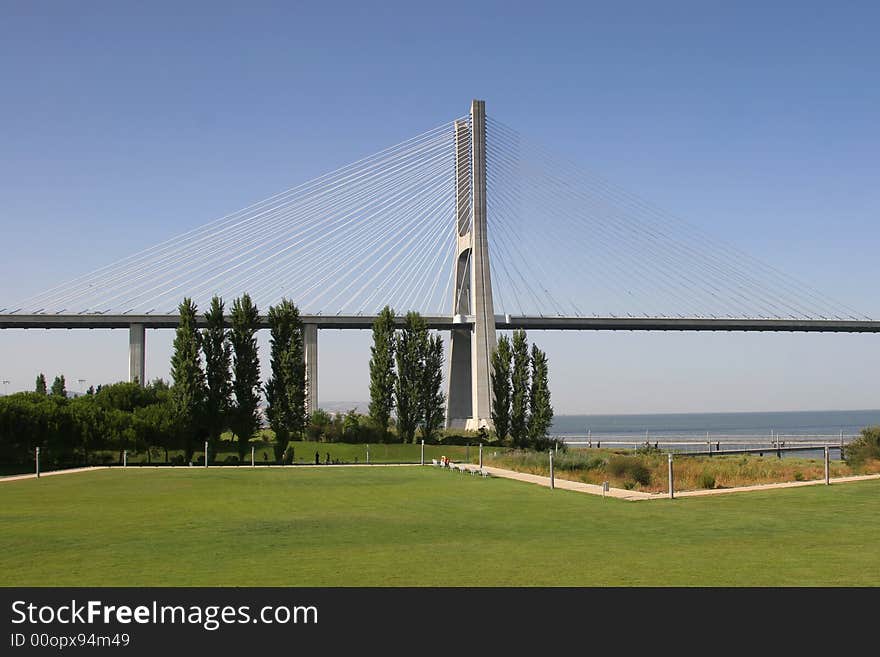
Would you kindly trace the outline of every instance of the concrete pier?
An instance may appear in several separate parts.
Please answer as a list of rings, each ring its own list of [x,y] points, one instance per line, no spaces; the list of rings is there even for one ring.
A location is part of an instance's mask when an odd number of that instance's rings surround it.
[[[470,123],[461,121],[455,123],[458,248],[454,274],[455,283],[453,303],[453,318],[473,317],[473,327],[452,329],[449,352],[447,427],[476,430],[481,426],[491,426],[491,356],[496,344],[495,319],[493,307],[487,229],[486,176],[486,122],[484,101],[473,100]]]
[[[142,386],[146,384],[145,373],[145,325],[140,323],[134,323],[129,326],[129,382],[138,382]]]
[[[304,348],[304,352],[306,375],[306,408],[308,415],[318,409],[318,325],[309,323],[303,325]]]
[[[457,121],[455,125],[455,151],[457,238],[457,256],[454,264],[453,315],[459,319],[471,315],[471,275],[470,271],[472,254],[471,207],[470,199],[471,191],[470,147],[471,135],[470,127],[466,121]],[[472,354],[473,331],[472,326],[468,324],[452,330],[448,353],[447,400],[447,410],[446,427],[463,429],[472,415],[473,401]]]
[[[490,269],[487,223],[486,178],[486,130],[485,101],[473,100],[471,108],[471,140],[473,189],[472,204],[472,240],[473,250],[471,274],[472,300],[474,319],[472,358],[472,379],[473,401],[472,416],[465,428],[475,430],[482,426],[491,426],[491,355],[496,346],[496,332]]]

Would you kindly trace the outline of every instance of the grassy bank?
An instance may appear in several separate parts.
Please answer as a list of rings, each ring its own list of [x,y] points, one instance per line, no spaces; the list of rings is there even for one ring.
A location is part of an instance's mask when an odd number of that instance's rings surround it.
[[[315,452],[319,453],[319,460],[323,465],[329,453],[331,463],[365,463],[368,449],[371,463],[416,463],[420,462],[421,448],[419,444],[388,443],[370,444],[332,443],[309,441],[291,441],[290,445],[294,453],[294,464],[314,464]],[[477,453],[477,446],[425,445],[425,458],[427,462],[445,455],[453,460],[462,461]],[[275,463],[273,443],[266,439],[253,439],[250,444],[254,447],[256,464]],[[222,441],[220,448],[212,461],[221,464],[235,462],[239,458],[236,443],[228,439]],[[151,463],[160,465],[166,462],[164,450],[154,450],[148,459],[147,452],[128,452],[128,463],[133,464]],[[92,459],[100,464],[102,458],[108,463],[117,463],[121,457],[118,452],[105,450],[94,454]],[[182,459],[184,453],[180,450],[168,450],[169,462]],[[29,465],[22,469],[8,468],[6,472],[0,469],[0,475],[32,471]],[[202,462],[203,452],[200,448],[194,455],[194,461]],[[250,449],[246,453],[244,463],[250,464]]]
[[[824,475],[824,463],[821,459],[781,458],[775,456],[737,455],[706,457],[679,456],[674,461],[675,485],[677,490],[690,490],[821,479]],[[570,449],[554,456],[554,473],[560,478],[594,484],[608,481],[612,487],[633,489],[648,492],[659,492],[667,490],[667,455],[662,453],[637,454],[631,451],[596,449]],[[549,460],[547,454],[520,450],[497,453],[486,453],[484,464],[534,474],[549,476]],[[841,461],[831,461],[831,477],[880,473],[880,461],[872,460],[854,468]]]
[[[481,479],[433,468],[170,469],[137,469],[101,471],[0,484],[0,582],[4,585],[90,586],[227,585],[237,586],[440,585],[471,586],[528,585],[880,585],[880,525],[867,521],[880,515],[880,482],[643,503],[624,502],[499,479]]]

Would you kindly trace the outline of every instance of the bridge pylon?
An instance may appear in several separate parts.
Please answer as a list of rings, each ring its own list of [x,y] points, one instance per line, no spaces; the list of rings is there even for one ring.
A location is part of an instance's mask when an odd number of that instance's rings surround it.
[[[452,328],[449,352],[447,386],[447,427],[475,430],[482,426],[491,426],[491,355],[496,345],[496,338],[487,229],[486,176],[486,134],[485,101],[473,100],[469,120],[455,122],[455,164],[457,245],[455,261],[452,311],[455,318],[463,324],[462,328]],[[466,323],[469,316],[473,318],[473,324]]]

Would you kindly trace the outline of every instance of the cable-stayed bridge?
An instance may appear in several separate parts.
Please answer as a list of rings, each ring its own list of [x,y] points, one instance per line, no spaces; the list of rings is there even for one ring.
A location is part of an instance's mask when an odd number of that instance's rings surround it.
[[[485,114],[484,101],[473,101],[470,113],[384,150],[20,302],[0,308],[0,328],[128,328],[130,332],[130,379],[145,382],[145,328],[175,328],[179,301],[189,296],[204,310],[215,293],[228,301],[247,292],[263,312],[283,298],[291,299],[303,312],[310,410],[317,407],[317,337],[319,328],[367,329],[385,304],[399,312],[420,311],[433,329],[450,330],[447,425],[475,427],[490,420],[490,358],[497,329],[879,332],[880,323],[691,226],[550,152]]]

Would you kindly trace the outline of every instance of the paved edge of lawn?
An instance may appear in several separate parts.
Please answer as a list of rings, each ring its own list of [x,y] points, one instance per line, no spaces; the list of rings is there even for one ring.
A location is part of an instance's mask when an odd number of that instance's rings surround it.
[[[737,487],[680,491],[675,491],[675,498],[692,497],[799,487],[825,484],[824,479],[817,480],[761,484]],[[549,477],[525,473],[494,467],[484,466],[483,470],[491,475],[549,487],[551,482]],[[604,496],[630,501],[669,499],[668,492],[652,493],[615,488],[610,488]],[[603,496],[602,486],[558,478],[554,479],[555,488]],[[880,479],[880,474],[831,478],[829,483],[834,484]],[[463,468],[470,472],[479,471],[479,466],[459,463],[458,468]]]
[[[283,468],[358,468],[381,467],[406,467],[419,466],[419,463],[363,463],[359,464],[310,464],[280,465],[274,464],[254,466],[209,466],[209,469],[221,469],[225,470],[248,469]],[[129,469],[118,465],[116,466],[94,466],[64,469],[55,471],[41,472],[40,477],[86,472],[109,469]],[[144,465],[130,466],[130,470],[143,470],[160,469],[178,471],[187,471],[205,469],[204,466],[171,466],[158,464],[156,465]],[[0,482],[17,481],[37,478],[35,473],[22,474],[0,477]]]
[[[631,501],[668,499],[668,492],[652,493],[615,488],[610,488],[606,493],[600,485],[555,478],[554,483],[555,488]],[[680,491],[675,492],[675,498],[693,497],[819,485],[825,484],[824,479],[817,480],[761,484],[737,487]],[[392,467],[419,467],[420,463],[364,463],[362,464],[334,464],[261,465],[257,468],[351,468]],[[550,477],[520,472],[495,467],[485,466],[481,469],[492,476],[510,479],[550,487]],[[87,472],[110,469],[112,466],[90,466],[41,473],[41,477]],[[157,465],[153,466],[132,466],[131,470],[158,469],[187,472],[196,469],[204,469],[204,466],[174,466]],[[834,484],[880,479],[880,474],[831,478],[829,483]],[[459,474],[469,473],[473,475],[481,470],[478,465],[460,463],[455,465]],[[18,481],[38,478],[35,473],[0,477],[0,482]],[[247,469],[255,468],[247,466],[226,467],[216,466],[226,470]],[[121,465],[113,468],[120,469]]]

